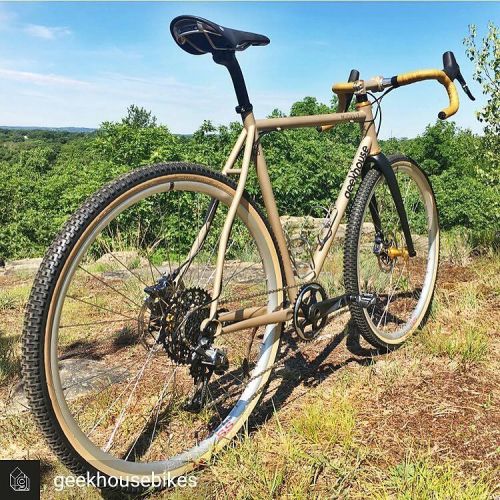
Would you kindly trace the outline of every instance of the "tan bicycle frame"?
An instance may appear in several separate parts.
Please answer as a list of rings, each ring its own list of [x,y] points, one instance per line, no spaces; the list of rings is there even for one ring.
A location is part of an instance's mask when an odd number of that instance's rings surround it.
[[[323,265],[347,206],[353,183],[361,173],[361,168],[367,156],[378,154],[380,151],[373,121],[371,102],[357,104],[357,112],[340,112],[328,114],[264,119],[255,120],[253,113],[247,114],[244,120],[244,126],[221,172],[227,175],[235,174],[239,175],[236,192],[230,206],[222,231],[218,249],[213,291],[209,318],[203,323],[202,327],[214,320],[219,322],[217,335],[290,320],[293,313],[292,307],[284,307],[275,311],[268,311],[266,307],[252,307],[223,313],[216,319],[218,300],[222,289],[223,267],[227,245],[234,218],[244,190],[252,158],[253,158],[261,191],[269,222],[274,233],[281,256],[287,285],[288,303],[293,304],[297,294],[297,286],[289,251],[281,223],[269,176],[263,149],[259,141],[259,132],[281,130],[304,127],[322,127],[327,128],[343,123],[359,123],[362,133],[362,138],[336,201],[330,209],[321,240],[315,251],[313,259],[314,267],[307,276],[310,280],[320,275]],[[209,227],[203,226],[190,251],[188,259],[192,258],[197,253]],[[233,168],[242,148],[244,148],[242,163],[240,168]],[[231,325],[221,326],[225,321],[231,321]],[[182,271],[177,280],[183,276]]]

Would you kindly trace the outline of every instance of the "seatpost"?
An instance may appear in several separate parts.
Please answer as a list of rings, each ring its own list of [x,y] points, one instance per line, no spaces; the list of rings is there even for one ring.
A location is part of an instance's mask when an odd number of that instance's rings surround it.
[[[217,51],[213,53],[213,60],[218,64],[225,66],[228,70],[232,80],[238,102],[238,106],[235,108],[237,113],[241,114],[242,120],[244,121],[246,116],[254,109],[251,103],[250,103],[245,81],[234,51]]]

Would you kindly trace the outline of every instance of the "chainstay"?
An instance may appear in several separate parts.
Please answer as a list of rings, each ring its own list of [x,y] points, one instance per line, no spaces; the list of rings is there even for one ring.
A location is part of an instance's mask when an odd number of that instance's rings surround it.
[[[298,284],[290,285],[264,292],[256,292],[252,294],[243,295],[219,301],[220,306],[231,302],[251,299],[264,296],[283,291],[287,291],[292,288],[300,288],[313,282],[312,281]],[[300,352],[300,348],[297,346],[289,353],[275,362],[271,365],[263,370],[259,373],[254,375],[246,381],[245,386],[265,374],[285,364],[290,359]],[[215,399],[204,407],[209,409],[223,402],[227,399],[239,392],[241,388],[236,388],[232,391],[229,391]],[[325,335],[320,335],[306,343],[313,344],[328,337]],[[249,401],[250,402],[263,392],[265,386],[259,389],[254,393]]]
[[[271,371],[283,365],[301,351],[299,346],[303,343],[307,343],[308,345],[315,344],[330,337],[329,333],[328,334],[320,335],[310,341],[302,341],[288,353],[260,372],[249,378],[245,383],[246,386],[266,373]],[[242,388],[236,388],[232,391],[229,391],[212,400],[210,403],[206,404],[204,408],[210,409],[225,401],[232,396],[237,394]],[[265,384],[255,392],[247,402],[251,402],[265,390],[267,384]]]

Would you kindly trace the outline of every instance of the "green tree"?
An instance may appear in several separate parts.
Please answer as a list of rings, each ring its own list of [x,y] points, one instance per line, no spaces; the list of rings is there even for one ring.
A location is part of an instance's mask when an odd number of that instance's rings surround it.
[[[478,120],[484,124],[484,143],[488,164],[481,167],[480,173],[483,178],[491,183],[498,183],[500,175],[500,29],[491,21],[488,25],[488,32],[480,43],[477,39],[477,28],[474,24],[469,26],[469,35],[464,40],[467,56],[475,65],[474,78],[482,87],[483,94],[487,95],[487,101],[485,106],[477,112]]]
[[[137,106],[133,104],[127,109],[127,116],[122,119],[122,123],[131,127],[140,128],[151,128],[157,126],[157,120],[151,111],[147,111],[145,108]]]
[[[172,161],[180,159],[178,138],[170,133],[166,126],[160,126],[156,124],[156,118],[149,112],[132,104],[127,111],[127,116],[119,122],[103,122],[93,143],[95,152],[100,160],[109,162],[115,165],[121,165],[129,167],[137,167],[141,165],[163,161]]]

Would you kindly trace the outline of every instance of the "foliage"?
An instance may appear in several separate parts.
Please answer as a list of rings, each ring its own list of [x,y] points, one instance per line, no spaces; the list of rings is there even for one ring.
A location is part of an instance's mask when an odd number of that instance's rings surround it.
[[[486,104],[477,114],[479,121],[484,123],[484,144],[489,160],[490,169],[481,168],[480,171],[483,177],[492,184],[497,183],[500,179],[499,173],[500,169],[500,29],[492,21],[488,25],[488,32],[478,47],[477,40],[477,28],[474,24],[469,26],[469,36],[463,40],[466,47],[466,54],[475,65],[474,79],[482,86],[483,93],[487,96]]]
[[[156,126],[156,118],[143,108],[132,105],[128,108],[127,116],[120,122],[104,122],[101,126],[93,143],[93,150],[96,156],[104,161],[129,167],[136,167],[143,164],[169,160],[178,160],[178,139],[170,133],[166,126]]]
[[[125,118],[118,122],[106,122],[93,134],[71,134],[52,131],[0,131],[0,257],[17,258],[42,255],[52,239],[67,218],[89,195],[119,175],[145,164],[169,161],[187,161],[205,165],[220,170],[241,130],[240,123],[217,126],[206,120],[192,136],[175,136],[164,126],[156,124],[156,118],[142,108],[131,106]],[[484,139],[447,121],[428,126],[422,135],[413,139],[391,139],[382,143],[385,152],[403,152],[418,161],[430,177],[435,190],[443,229],[463,228],[475,234],[474,241],[494,242],[500,213],[498,187],[484,181],[483,172],[492,170],[490,152],[484,148]],[[261,139],[280,212],[284,214],[322,216],[337,194],[355,151],[359,135],[356,125],[348,124],[320,134],[314,129],[295,129],[263,135]],[[318,102],[313,96],[292,104],[290,115],[334,112],[337,103],[333,98],[329,105]],[[251,169],[247,190],[260,200],[256,171]],[[284,116],[281,111],[275,110],[272,116]],[[131,232],[135,224],[131,221]]]

